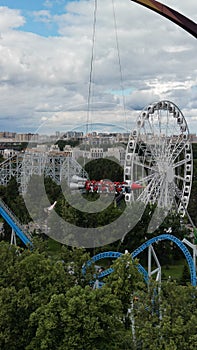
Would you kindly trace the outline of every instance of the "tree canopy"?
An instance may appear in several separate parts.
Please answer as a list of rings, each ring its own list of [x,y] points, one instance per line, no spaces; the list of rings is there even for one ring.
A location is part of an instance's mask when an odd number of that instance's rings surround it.
[[[91,350],[148,349],[154,350],[158,349],[193,350],[197,348],[197,290],[189,285],[185,286],[178,285],[170,280],[159,286],[153,281],[147,286],[136,268],[136,262],[132,260],[130,254],[125,254],[113,263],[114,272],[105,278],[103,287],[95,290],[90,282],[95,277],[94,265],[90,267],[85,276],[82,272],[82,266],[90,257],[84,249],[70,249],[63,246],[56,255],[52,257],[47,250],[47,245],[43,251],[42,242],[36,241],[32,251],[11,246],[4,242],[0,242],[0,348],[6,350],[37,349],[58,350],[87,349]]]

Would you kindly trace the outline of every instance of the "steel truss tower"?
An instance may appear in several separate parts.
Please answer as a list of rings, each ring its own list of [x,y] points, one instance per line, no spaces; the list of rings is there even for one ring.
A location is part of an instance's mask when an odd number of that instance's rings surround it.
[[[50,178],[59,185],[63,180],[69,184],[72,178],[72,176],[76,175],[84,178],[88,178],[88,174],[76,160],[71,157],[55,153],[45,153],[33,151],[26,151],[14,156],[1,163],[0,168],[0,185],[6,186],[12,177],[15,177],[20,186],[20,192],[26,192],[28,183],[32,175],[43,175]]]

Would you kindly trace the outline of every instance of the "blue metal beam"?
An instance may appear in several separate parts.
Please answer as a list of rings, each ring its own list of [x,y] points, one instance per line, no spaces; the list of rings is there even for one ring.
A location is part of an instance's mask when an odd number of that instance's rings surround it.
[[[147,248],[151,245],[155,243],[160,241],[167,240],[171,241],[177,245],[180,248],[184,255],[187,261],[188,265],[190,271],[191,283],[193,286],[196,286],[196,269],[191,255],[189,251],[185,245],[176,237],[172,235],[167,234],[163,234],[153,238],[147,241],[131,253],[132,258],[134,258],[136,257]]]
[[[0,214],[9,225],[14,231],[24,244],[28,246],[28,245],[32,246],[32,242],[31,241],[25,234],[18,226],[14,220],[6,211],[2,206],[0,202]]]
[[[165,240],[168,240],[174,243],[180,248],[184,255],[188,264],[188,265],[190,272],[191,282],[192,286],[196,286],[196,269],[191,255],[189,251],[182,241],[181,241],[176,237],[172,235],[167,234],[163,234],[163,235],[158,236],[151,239],[142,244],[141,246],[134,250],[131,254],[132,259],[134,259],[142,252],[151,245],[157,242]],[[83,267],[82,271],[85,275],[86,271],[86,267],[91,266],[91,264],[103,259],[108,258],[114,259],[119,258],[123,254],[119,252],[110,251],[108,252],[104,252],[96,255],[91,258]],[[149,278],[147,271],[146,271],[142,265],[138,264],[137,263],[137,268],[139,272],[143,274],[145,281],[148,282]],[[108,275],[113,272],[113,268],[109,268],[97,275],[97,278],[100,279]]]

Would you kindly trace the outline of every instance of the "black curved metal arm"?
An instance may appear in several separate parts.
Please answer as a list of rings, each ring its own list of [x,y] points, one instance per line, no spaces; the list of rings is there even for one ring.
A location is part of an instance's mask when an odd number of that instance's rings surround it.
[[[197,38],[197,23],[194,22],[180,13],[169,7],[155,0],[129,0],[146,7],[153,11],[154,11],[170,20],[181,27],[196,38]]]

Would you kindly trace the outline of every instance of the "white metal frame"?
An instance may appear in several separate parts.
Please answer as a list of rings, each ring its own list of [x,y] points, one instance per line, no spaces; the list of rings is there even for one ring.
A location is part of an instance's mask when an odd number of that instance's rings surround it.
[[[184,216],[188,205],[192,185],[193,163],[192,147],[190,143],[189,131],[186,120],[178,107],[173,103],[169,101],[161,101],[147,106],[139,115],[136,122],[136,129],[131,132],[127,146],[124,170],[124,181],[131,183],[138,183],[144,187],[138,190],[132,191],[130,195],[125,199],[127,203],[137,200],[142,202],[156,204],[160,208],[167,208],[168,210],[174,207],[179,212],[181,216]]]

